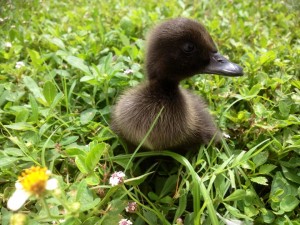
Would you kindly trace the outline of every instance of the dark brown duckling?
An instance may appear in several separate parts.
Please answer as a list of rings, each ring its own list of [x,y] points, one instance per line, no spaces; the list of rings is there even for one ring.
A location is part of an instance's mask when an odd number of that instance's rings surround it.
[[[241,67],[229,61],[218,53],[217,49],[211,37],[202,24],[190,19],[180,18],[169,20],[157,26],[151,33],[148,40],[146,59],[146,66],[147,80],[143,83],[133,88],[126,91],[120,97],[113,109],[112,116],[112,127],[113,131],[126,141],[135,146],[140,144],[162,108],[162,112],[149,136],[143,144],[144,148],[152,150],[167,150],[194,147],[209,143],[213,138],[216,143],[220,140],[220,133],[207,109],[206,105],[200,97],[186,90],[179,87],[179,82],[188,77],[201,73],[217,74],[228,76],[239,76],[244,73]]]

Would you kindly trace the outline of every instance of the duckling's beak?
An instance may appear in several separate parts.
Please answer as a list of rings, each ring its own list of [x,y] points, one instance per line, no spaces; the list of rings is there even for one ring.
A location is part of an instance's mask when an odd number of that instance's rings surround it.
[[[243,74],[243,68],[236,64],[231,62],[219,53],[217,52],[215,53],[211,53],[210,56],[210,62],[201,72],[209,74],[215,74],[227,76],[242,76]]]

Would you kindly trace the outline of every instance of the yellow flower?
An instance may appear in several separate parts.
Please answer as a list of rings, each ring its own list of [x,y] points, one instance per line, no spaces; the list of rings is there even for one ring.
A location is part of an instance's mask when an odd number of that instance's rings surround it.
[[[39,197],[44,194],[46,190],[55,190],[58,186],[58,181],[54,178],[49,179],[51,172],[44,167],[35,166],[37,167],[32,167],[28,169],[24,170],[18,178],[18,180],[15,185],[16,190],[13,194],[9,199],[7,203],[7,207],[12,210],[15,211],[22,207],[26,200],[31,196]]]

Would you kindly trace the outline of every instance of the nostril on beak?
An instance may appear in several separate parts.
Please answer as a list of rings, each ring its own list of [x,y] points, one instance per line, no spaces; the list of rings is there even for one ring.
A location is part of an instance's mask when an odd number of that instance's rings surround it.
[[[216,59],[214,60],[218,62],[218,63],[222,63],[226,62],[226,58],[225,58],[218,54],[217,54],[212,58]]]

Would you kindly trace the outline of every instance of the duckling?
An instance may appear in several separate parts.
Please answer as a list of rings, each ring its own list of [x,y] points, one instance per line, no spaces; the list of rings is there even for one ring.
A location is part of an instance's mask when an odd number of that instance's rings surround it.
[[[143,147],[150,150],[168,150],[193,147],[209,143],[212,139],[217,143],[221,137],[219,129],[216,126],[212,117],[209,113],[205,102],[198,96],[189,91],[184,89],[179,86],[179,82],[184,79],[194,75],[203,73],[208,74],[215,74],[229,76],[239,76],[243,75],[243,70],[240,66],[229,61],[219,53],[211,37],[203,25],[194,20],[183,18],[176,18],[164,22],[153,29],[149,36],[146,51],[146,81],[126,91],[122,94],[113,108],[112,113],[111,127],[114,132],[131,145],[138,146],[144,138],[160,112],[160,114],[153,128],[144,142]]]

